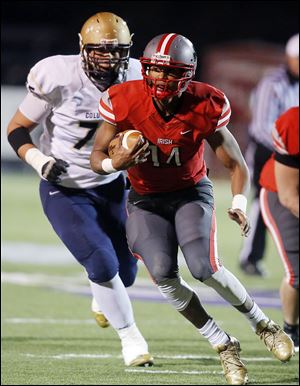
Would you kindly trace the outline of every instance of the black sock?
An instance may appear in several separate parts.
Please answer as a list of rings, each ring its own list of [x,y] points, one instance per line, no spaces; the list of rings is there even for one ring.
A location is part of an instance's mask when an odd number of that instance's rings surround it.
[[[294,325],[289,324],[286,322],[284,322],[284,324],[283,328],[286,333],[291,334],[297,332],[299,328],[299,325],[298,324]]]

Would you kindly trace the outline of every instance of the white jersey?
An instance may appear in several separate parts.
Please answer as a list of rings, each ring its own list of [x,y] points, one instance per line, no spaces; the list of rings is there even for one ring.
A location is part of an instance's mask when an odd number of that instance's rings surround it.
[[[121,172],[104,175],[97,174],[92,171],[90,165],[90,157],[93,145],[93,138],[97,127],[101,124],[102,120],[98,112],[98,105],[102,94],[88,78],[82,69],[80,55],[71,55],[65,56],[57,55],[40,60],[30,71],[27,80],[27,87],[29,94],[22,103],[19,108],[23,115],[34,122],[41,123],[43,127],[43,132],[40,139],[39,149],[45,154],[69,162],[67,173],[62,173],[60,185],[72,188],[89,188],[108,183],[117,178]],[[127,74],[127,80],[142,79],[140,61],[130,58]]]

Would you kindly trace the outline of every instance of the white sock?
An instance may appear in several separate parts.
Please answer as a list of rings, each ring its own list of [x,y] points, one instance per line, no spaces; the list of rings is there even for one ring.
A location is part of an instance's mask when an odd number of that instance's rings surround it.
[[[124,328],[116,330],[120,338],[122,347],[122,352],[125,364],[129,365],[131,361],[138,357],[138,356],[148,354],[148,345],[134,322],[131,326]]]
[[[128,294],[125,287],[118,274],[112,279],[110,281],[98,284],[91,281],[90,282],[92,293],[98,306],[110,323],[115,329],[122,329],[126,327],[130,326],[134,323],[134,319],[132,307]]]
[[[230,341],[230,337],[222,330],[219,328],[213,319],[209,319],[203,327],[197,330],[204,336],[204,337],[208,339],[208,340],[212,346],[216,346],[222,344],[226,344]]]
[[[224,299],[234,306],[243,304],[247,298],[247,292],[245,288],[237,278],[229,271],[223,266],[209,278],[204,281],[204,285],[205,284],[215,289],[216,292]]]
[[[92,300],[91,309],[94,312],[102,312],[102,311],[99,306],[98,303],[97,303],[95,298],[93,296]]]
[[[256,329],[257,324],[262,320],[269,320],[269,319],[258,306],[255,302],[254,302],[253,306],[249,312],[244,314],[248,319],[250,323],[253,330],[255,331]]]
[[[140,342],[140,343],[145,345],[145,348],[149,349],[146,342],[135,323],[134,322],[131,326],[117,330],[117,332],[119,336],[122,341],[126,340],[128,341],[132,340],[136,342]]]

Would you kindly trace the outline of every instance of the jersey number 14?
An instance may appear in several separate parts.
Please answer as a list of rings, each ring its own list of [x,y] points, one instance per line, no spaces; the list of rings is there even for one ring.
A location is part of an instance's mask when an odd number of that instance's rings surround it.
[[[180,158],[180,156],[179,147],[173,147],[167,159],[163,164],[167,166],[181,166],[182,164]],[[149,149],[151,153],[151,160],[153,164],[154,167],[159,167],[163,166],[159,156],[160,152],[158,147],[154,145],[149,145]]]

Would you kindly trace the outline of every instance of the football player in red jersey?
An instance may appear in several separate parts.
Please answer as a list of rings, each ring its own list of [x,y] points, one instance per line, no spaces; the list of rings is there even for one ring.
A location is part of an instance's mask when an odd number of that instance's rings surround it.
[[[248,378],[247,371],[239,356],[240,345],[237,339],[226,334],[205,311],[193,289],[180,277],[177,259],[178,246],[180,246],[189,269],[194,277],[214,289],[225,299],[248,318],[254,330],[278,359],[285,362],[293,355],[293,343],[280,327],[268,318],[251,298],[237,278],[222,265],[218,257],[214,203],[212,183],[208,178],[204,158],[204,138],[208,142],[220,160],[230,170],[233,201],[228,213],[230,218],[239,224],[242,234],[247,236],[250,228],[246,213],[246,194],[249,184],[248,169],[236,141],[227,128],[230,116],[230,104],[223,92],[207,84],[192,81],[196,71],[197,57],[192,43],[182,35],[173,33],[156,36],[148,44],[141,59],[143,76],[142,81],[131,81],[109,88],[101,99],[99,110],[104,120],[96,136],[91,159],[92,169],[101,175],[127,169],[132,186],[129,195],[128,205],[127,234],[129,245],[134,254],[142,259],[163,296],[206,337],[219,354],[227,382],[231,384],[245,384]],[[110,140],[118,133],[129,129],[140,130],[149,143],[149,148],[137,146],[129,151],[121,146],[122,134],[119,148],[111,159],[106,155]]]
[[[280,291],[284,321],[284,331],[291,336],[294,342],[295,350],[299,352],[299,107],[293,107],[281,115],[277,120],[272,134],[275,152],[263,168],[260,179],[261,188],[260,199],[263,218],[274,240],[285,269],[285,276],[282,281]]]

